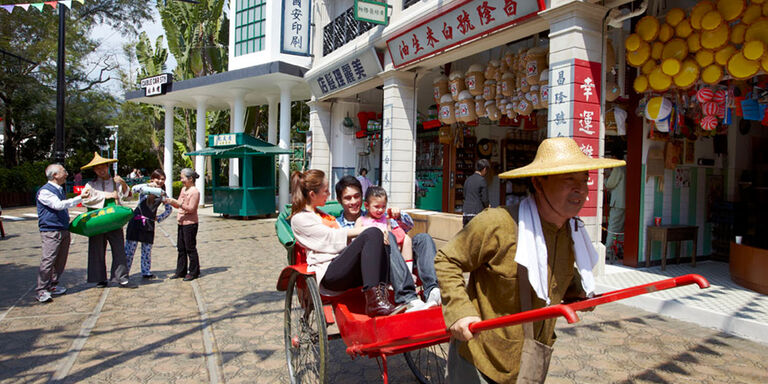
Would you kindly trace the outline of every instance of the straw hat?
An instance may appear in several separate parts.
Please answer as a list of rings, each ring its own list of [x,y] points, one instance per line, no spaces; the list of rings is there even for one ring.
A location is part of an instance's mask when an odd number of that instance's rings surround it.
[[[620,160],[597,158],[592,158],[583,153],[576,142],[571,138],[561,137],[545,139],[539,146],[534,160],[528,165],[505,172],[498,176],[504,179],[551,175],[594,170],[596,169],[617,167],[626,165],[625,161]]]
[[[94,157],[89,163],[82,167],[81,166],[81,170],[89,169],[99,165],[105,164],[109,164],[114,163],[118,161],[117,159],[108,159],[101,157],[98,153],[94,152]]]

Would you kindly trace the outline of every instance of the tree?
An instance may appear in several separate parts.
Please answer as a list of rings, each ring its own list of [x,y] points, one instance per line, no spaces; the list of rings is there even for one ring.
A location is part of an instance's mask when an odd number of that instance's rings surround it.
[[[51,153],[43,153],[31,145],[40,145],[40,140],[50,137],[52,142],[55,117],[50,111],[55,110],[56,66],[58,35],[58,15],[47,6],[42,12],[26,11],[17,8],[11,13],[0,12],[0,49],[11,54],[0,55],[0,65],[4,70],[0,72],[0,112],[6,124],[3,149],[4,163],[8,168],[32,159],[24,157],[29,155],[50,157]],[[90,2],[74,7],[68,15],[66,27],[66,64],[67,108],[75,107],[75,103],[92,100],[94,88],[110,79],[107,74],[114,64],[109,57],[100,58],[97,63],[88,66],[83,59],[96,49],[96,43],[89,36],[91,30],[99,23],[106,23],[127,34],[135,33],[144,21],[151,18],[151,11],[140,2],[129,0],[103,0],[96,2]],[[70,130],[72,120],[68,114],[64,125]]]

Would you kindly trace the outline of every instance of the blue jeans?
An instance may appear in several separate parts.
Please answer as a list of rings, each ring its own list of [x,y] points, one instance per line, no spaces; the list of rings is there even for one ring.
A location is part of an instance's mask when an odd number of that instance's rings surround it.
[[[389,236],[389,242],[393,245],[389,247],[390,269],[390,281],[393,287],[395,294],[395,303],[400,304],[406,303],[419,298],[416,293],[415,286],[411,273],[397,246],[396,239],[390,231]],[[432,237],[424,232],[413,237],[413,254],[416,267],[424,289],[424,298],[428,297],[432,289],[437,287],[437,280],[434,265],[434,260],[436,253],[436,247]]]

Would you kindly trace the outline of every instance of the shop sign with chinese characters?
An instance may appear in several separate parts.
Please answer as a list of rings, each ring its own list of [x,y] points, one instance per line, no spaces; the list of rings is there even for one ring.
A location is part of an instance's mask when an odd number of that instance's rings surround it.
[[[367,0],[355,0],[354,15],[355,19],[376,24],[387,25],[389,20],[388,7],[387,3]]]
[[[150,96],[162,95],[166,93],[170,89],[168,89],[172,83],[173,79],[173,74],[166,73],[147,78],[141,79],[140,83],[140,87],[145,90],[145,96],[149,97]]]
[[[571,137],[576,141],[583,152],[590,157],[599,157],[600,103],[600,73],[601,67],[600,63],[575,59],[552,64],[550,70],[550,80],[548,122],[548,137]],[[587,201],[581,211],[579,216],[596,216],[597,212],[598,171],[594,170],[589,172]]]
[[[281,53],[308,56],[310,55],[310,42],[311,4],[311,0],[282,0],[282,20],[281,43]]]
[[[308,77],[306,79],[310,86],[313,94],[318,100],[328,95],[357,84],[372,78],[382,71],[382,67],[377,55],[372,47],[353,54],[341,60],[336,61],[333,65],[326,69]]]
[[[387,46],[395,68],[403,66],[432,54],[438,53],[455,45],[467,42],[484,35],[509,26],[535,15],[545,7],[544,1],[534,0],[523,1],[501,0],[470,1],[464,1],[448,10],[439,14],[387,41]]]

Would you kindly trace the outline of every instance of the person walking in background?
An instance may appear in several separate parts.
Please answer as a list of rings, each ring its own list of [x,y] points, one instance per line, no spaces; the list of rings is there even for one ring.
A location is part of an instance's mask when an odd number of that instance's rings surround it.
[[[155,232],[155,222],[160,223],[172,213],[172,206],[166,201],[166,197],[162,188],[165,182],[165,173],[161,170],[156,168],[151,175],[149,183],[136,185],[132,188],[132,192],[140,195],[139,202],[134,211],[134,216],[127,226],[125,249],[129,275],[133,259],[138,243],[141,242],[141,273],[143,279],[152,279],[156,277],[151,272],[151,254]],[[157,211],[159,206],[164,204],[164,212],[158,216]]]
[[[360,183],[362,187],[362,196],[366,196],[367,189],[374,184],[367,178],[368,169],[364,168],[360,168],[360,175],[356,177],[357,179]]]
[[[171,278],[183,278],[184,281],[190,281],[199,277],[200,273],[199,256],[196,247],[196,238],[198,230],[198,206],[200,198],[200,194],[194,185],[196,179],[200,177],[195,171],[189,168],[183,168],[180,176],[183,187],[178,199],[166,199],[172,206],[179,209],[177,217],[178,226],[177,239],[178,258],[176,272]]]
[[[103,288],[108,286],[105,257],[107,241],[109,242],[112,253],[111,279],[119,284],[120,288],[137,288],[137,286],[129,281],[126,263],[125,244],[123,229],[119,228],[102,234],[90,236],[89,241],[88,254],[87,281],[97,283],[97,287]],[[97,178],[88,182],[84,190],[89,190],[89,196],[83,199],[82,204],[90,210],[99,209],[114,202],[117,206],[122,204],[122,199],[129,197],[131,192],[126,182],[118,175],[110,177],[108,164],[115,163],[117,159],[106,159],[94,152],[94,157],[87,165],[83,166],[81,170],[93,168]]]
[[[475,172],[465,181],[463,189],[464,193],[463,214],[463,225],[465,226],[479,213],[489,206],[489,201],[487,184],[485,177],[490,167],[490,162],[486,159],[481,159],[476,162]]]
[[[625,167],[619,167],[610,170],[610,174],[605,181],[605,187],[610,193],[610,202],[609,219],[607,231],[606,250],[610,260],[618,258],[617,252],[618,248],[614,247],[614,243],[619,239],[623,240],[625,216],[625,184],[626,174]]]
[[[52,302],[52,295],[60,295],[66,293],[66,288],[58,286],[59,281],[67,261],[70,243],[69,220],[68,208],[75,206],[83,200],[80,195],[70,199],[65,199],[65,195],[62,187],[65,183],[68,174],[64,167],[58,164],[52,164],[44,169],[48,182],[39,189],[36,200],[38,219],[38,225],[42,241],[42,256],[37,279],[36,298],[40,303]],[[83,197],[88,197],[89,190],[82,193]]]

